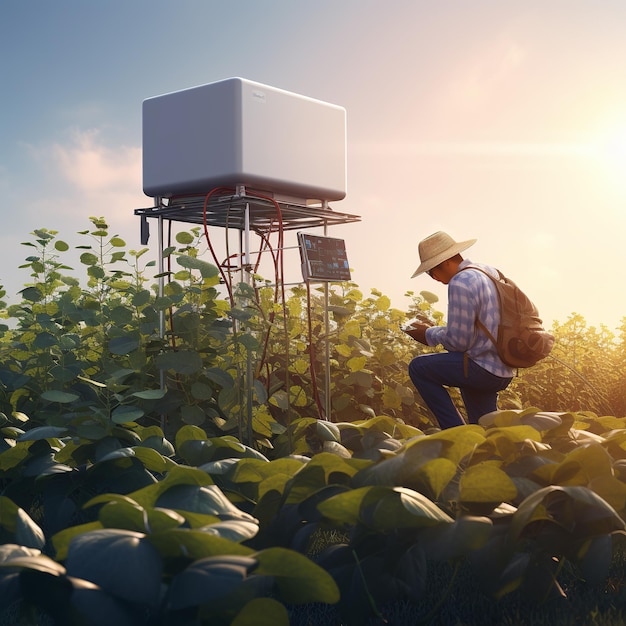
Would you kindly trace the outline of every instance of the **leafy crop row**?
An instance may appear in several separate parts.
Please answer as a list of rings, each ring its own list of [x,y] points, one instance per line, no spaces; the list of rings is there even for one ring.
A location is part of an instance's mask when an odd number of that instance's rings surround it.
[[[601,585],[620,551],[626,512],[626,445],[625,416],[626,323],[617,337],[605,329],[588,328],[578,315],[553,328],[558,341],[553,358],[521,374],[502,398],[502,410],[482,418],[481,424],[438,432],[407,379],[407,363],[421,348],[397,329],[417,309],[439,321],[432,294],[411,294],[407,312],[392,308],[387,297],[375,290],[366,299],[353,283],[331,286],[328,326],[319,292],[295,287],[284,302],[263,280],[237,286],[232,299],[223,297],[219,268],[205,260],[200,230],[180,233],[164,253],[167,270],[154,285],[147,276],[146,250],[130,251],[101,218],[93,218],[78,256],[88,275],[82,284],[63,260],[71,248],[51,230],[36,230],[24,268],[31,274],[18,305],[5,306],[0,353],[0,593],[5,621],[18,612],[23,623],[36,623],[42,615],[63,624],[287,624],[298,620],[297,606],[333,606],[335,623],[364,624],[373,616],[382,619],[388,603],[410,602],[420,619],[429,620],[453,592],[457,572],[469,570],[482,595],[502,602],[517,592],[537,603],[569,595],[565,578]],[[443,563],[453,566],[449,589],[434,599],[427,582]],[[331,389],[324,388],[325,350],[330,352]],[[327,391],[332,397],[332,420],[324,412]]]
[[[482,593],[497,600],[517,590],[533,604],[568,595],[561,581],[567,573],[592,586],[604,582],[626,530],[626,431],[622,420],[571,413],[529,411],[500,411],[484,417],[480,426],[464,426],[428,435],[387,417],[333,424],[300,417],[293,423],[295,440],[322,448],[318,454],[288,456],[271,460],[231,438],[211,438],[196,426],[183,426],[171,448],[153,428],[133,430],[138,441],[117,449],[71,435],[71,429],[42,427],[25,430],[4,424],[6,448],[0,455],[3,495],[0,499],[1,560],[0,589],[4,606],[51,615],[61,623],[103,623],[138,624],[258,624],[260,609],[270,624],[289,624],[289,613],[297,604],[335,604],[342,624],[362,624],[391,602],[411,602],[431,617],[447,594],[433,599],[426,594],[428,580],[437,562],[470,567]]]

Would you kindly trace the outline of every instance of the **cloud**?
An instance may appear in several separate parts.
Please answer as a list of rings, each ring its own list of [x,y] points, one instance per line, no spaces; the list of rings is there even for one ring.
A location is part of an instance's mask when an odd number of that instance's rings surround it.
[[[140,239],[140,219],[134,213],[135,209],[152,205],[154,201],[143,194],[141,176],[141,147],[119,145],[112,149],[107,145],[105,133],[98,130],[73,130],[66,143],[52,142],[24,146],[29,156],[39,168],[36,176],[32,176],[25,191],[18,196],[20,210],[16,212],[0,237],[4,271],[0,281],[5,286],[10,302],[28,279],[28,271],[12,271],[26,254],[20,242],[32,239],[27,234],[38,228],[47,228],[58,232],[58,238],[67,242],[71,249],[64,254],[63,262],[75,270],[65,272],[78,278],[84,277],[84,268],[79,260],[80,251],[74,248],[78,245],[92,245],[93,241],[79,232],[93,229],[89,216],[103,216],[110,225],[110,235],[118,235],[125,240],[129,249],[139,249],[142,245]],[[157,252],[153,237],[151,241],[151,256]],[[3,173],[0,167],[0,188],[2,187]]]
[[[99,130],[89,130],[87,131],[74,131],[72,141],[69,145],[54,144],[50,152],[53,162],[67,182],[78,190],[85,193],[98,193],[114,191],[120,189],[141,188],[141,147],[119,146],[114,149],[106,147],[103,143],[99,143]]]
[[[109,148],[100,129],[74,130],[70,132],[69,141],[26,146],[33,159],[43,168],[47,193],[33,198],[30,203],[31,220],[36,218],[39,228],[41,216],[53,216],[59,227],[69,218],[74,224],[78,220],[86,224],[90,215],[105,216],[110,222],[131,224],[139,221],[134,215],[134,209],[152,205],[153,201],[142,193],[142,147],[119,145]],[[43,178],[38,185],[45,184]]]

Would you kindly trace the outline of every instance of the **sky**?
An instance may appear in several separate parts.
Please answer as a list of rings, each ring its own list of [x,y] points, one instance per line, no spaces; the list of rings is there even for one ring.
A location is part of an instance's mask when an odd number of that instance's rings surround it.
[[[424,276],[410,278],[419,263],[418,240],[442,229],[458,240],[479,239],[465,254],[471,260],[495,265],[530,295],[548,326],[580,313],[589,324],[615,330],[626,315],[624,264],[626,252],[626,3],[621,0],[473,0],[225,0],[4,0],[0,5],[0,72],[2,96],[0,123],[0,189],[4,221],[0,234],[0,280],[11,303],[30,278],[20,267],[33,250],[21,245],[35,228],[55,229],[71,245],[86,244],[78,232],[90,228],[89,216],[104,216],[131,249],[140,249],[139,219],[133,212],[154,202],[142,192],[142,101],[147,98],[232,77],[241,77],[344,107],[347,113],[347,196],[331,205],[335,210],[361,216],[361,222],[332,227],[327,235],[344,238],[354,280],[367,297],[373,288],[390,297],[394,308],[408,309],[407,291],[429,290],[441,298],[438,308],[445,311],[445,287]],[[299,258],[285,254],[287,265],[298,275]],[[76,276],[86,274],[77,262]],[[153,237],[150,254],[157,255]]]

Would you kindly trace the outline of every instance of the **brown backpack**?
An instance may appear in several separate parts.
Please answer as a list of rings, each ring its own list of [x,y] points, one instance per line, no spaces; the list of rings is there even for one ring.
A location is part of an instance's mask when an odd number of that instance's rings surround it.
[[[511,280],[506,277],[498,270],[498,280],[477,266],[469,266],[462,269],[474,269],[483,273],[493,282],[497,290],[500,308],[500,321],[495,339],[480,320],[476,320],[476,325],[481,328],[494,344],[501,360],[507,365],[514,368],[525,368],[533,366],[551,352],[555,339],[553,335],[544,329],[536,307],[519,287]]]

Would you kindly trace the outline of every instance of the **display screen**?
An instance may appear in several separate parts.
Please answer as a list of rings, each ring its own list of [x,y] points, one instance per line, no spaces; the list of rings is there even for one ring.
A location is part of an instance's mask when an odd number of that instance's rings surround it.
[[[298,233],[299,246],[302,264],[302,271],[304,280],[317,281],[351,281],[351,276],[344,240],[330,237],[312,235],[304,233]]]

